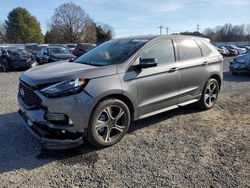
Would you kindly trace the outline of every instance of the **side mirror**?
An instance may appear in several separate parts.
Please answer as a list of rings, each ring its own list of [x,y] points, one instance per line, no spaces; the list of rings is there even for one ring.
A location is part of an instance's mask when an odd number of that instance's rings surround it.
[[[157,61],[159,61],[155,58],[143,58],[145,59],[140,59],[139,65],[137,65],[137,67],[142,68],[148,68],[157,66]]]

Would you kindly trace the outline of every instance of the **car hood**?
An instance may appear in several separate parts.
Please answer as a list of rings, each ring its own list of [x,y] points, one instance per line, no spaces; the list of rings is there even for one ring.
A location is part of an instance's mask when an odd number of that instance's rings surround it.
[[[25,72],[20,76],[20,79],[30,85],[35,86],[46,84],[54,83],[62,81],[75,79],[81,77],[83,77],[89,79],[107,76],[110,75],[115,74],[117,73],[117,69],[116,65],[114,65],[99,67],[92,66],[78,63],[73,63],[65,61],[59,61],[59,62],[47,64],[39,66],[32,68]]]
[[[250,63],[250,53],[247,53],[247,54],[236,56],[238,57],[234,58],[234,62],[243,63]]]
[[[52,58],[64,60],[75,58],[76,56],[72,54],[52,54],[51,57]]]

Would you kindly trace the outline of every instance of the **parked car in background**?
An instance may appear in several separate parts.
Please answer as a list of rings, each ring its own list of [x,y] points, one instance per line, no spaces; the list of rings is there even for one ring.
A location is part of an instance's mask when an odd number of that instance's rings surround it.
[[[75,48],[72,53],[76,56],[78,57],[84,54],[90,50],[95,47],[95,45],[90,43],[80,43],[82,44],[77,44]]]
[[[239,52],[236,50],[225,47],[222,48],[226,48],[229,52],[229,56],[235,56],[239,55]]]
[[[38,52],[36,57],[38,64],[42,64],[59,61],[64,60],[68,60],[76,58],[77,57],[69,52],[68,48],[65,47],[60,45],[48,45],[50,46],[44,47]]]
[[[38,44],[34,44],[36,43],[32,44],[26,44],[24,45],[26,50],[33,54],[33,55],[35,58],[37,53],[42,47],[42,46]]]
[[[229,45],[225,47],[229,50],[234,50],[238,52],[238,56],[240,54],[242,54],[246,53],[246,49],[237,47],[238,46],[233,45]]]
[[[250,46],[246,45],[247,46],[238,46],[236,47],[242,48],[247,50],[250,49]]]
[[[225,47],[216,47],[216,48],[220,53],[221,55],[225,56],[229,56],[230,54],[229,50]]]
[[[248,49],[246,50],[250,50],[250,45],[249,45],[244,46]]]
[[[229,67],[229,68],[233,75],[234,74],[249,74],[250,72],[250,49],[246,54],[240,55],[234,58],[232,62],[230,62]]]
[[[75,44],[66,44],[64,45],[68,47],[70,52],[72,53],[74,49],[75,49],[77,45]]]
[[[22,47],[18,46],[6,46],[4,47],[0,47],[0,68],[5,72],[15,69],[27,69],[31,67],[33,66],[31,65],[36,63],[36,61],[33,55]]]
[[[131,125],[131,121],[140,119],[193,103],[197,103],[204,110],[211,109],[215,104],[219,94],[223,78],[223,56],[208,42],[203,38],[188,36],[174,35],[172,36],[152,36],[130,37],[111,40],[100,45],[78,58],[73,63],[65,62],[48,65],[31,69],[21,75],[19,88],[18,99],[20,108],[19,113],[24,121],[26,128],[42,141],[43,146],[50,149],[67,148],[75,147],[83,143],[83,138],[87,138],[92,144],[101,147],[111,146],[122,139]]]

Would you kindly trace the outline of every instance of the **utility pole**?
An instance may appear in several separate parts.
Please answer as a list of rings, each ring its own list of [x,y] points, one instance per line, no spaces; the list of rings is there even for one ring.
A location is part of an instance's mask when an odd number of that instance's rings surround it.
[[[166,35],[168,35],[170,28],[168,27],[166,27]]]
[[[163,27],[161,24],[158,28],[160,29],[160,35],[162,35],[162,31]]]
[[[197,31],[198,33],[200,29],[200,25],[198,24],[197,24]]]

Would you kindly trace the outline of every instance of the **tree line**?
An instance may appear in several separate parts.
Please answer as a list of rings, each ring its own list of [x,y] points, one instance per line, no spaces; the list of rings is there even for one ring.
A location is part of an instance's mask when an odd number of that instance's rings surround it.
[[[250,24],[234,25],[230,24],[232,23],[228,23],[222,26],[217,26],[214,28],[207,28],[201,33],[197,31],[193,32],[187,32],[189,31],[177,33],[172,33],[175,35],[187,35],[203,37],[208,38],[213,42],[233,42],[246,41],[250,41]]]
[[[56,8],[52,17],[47,27],[47,32],[43,35],[40,24],[36,18],[32,15],[24,8],[19,7],[12,10],[8,15],[7,20],[4,22],[0,23],[0,43],[59,43],[57,44],[64,43],[101,43],[108,40],[112,38],[114,34],[113,29],[109,25],[105,24],[97,24],[85,11],[82,7],[71,2],[62,4],[57,8]]]
[[[207,28],[203,33],[204,35],[212,41],[217,42],[231,42],[246,41],[250,41],[250,24],[234,25],[228,23],[222,26],[217,26],[214,28]]]

